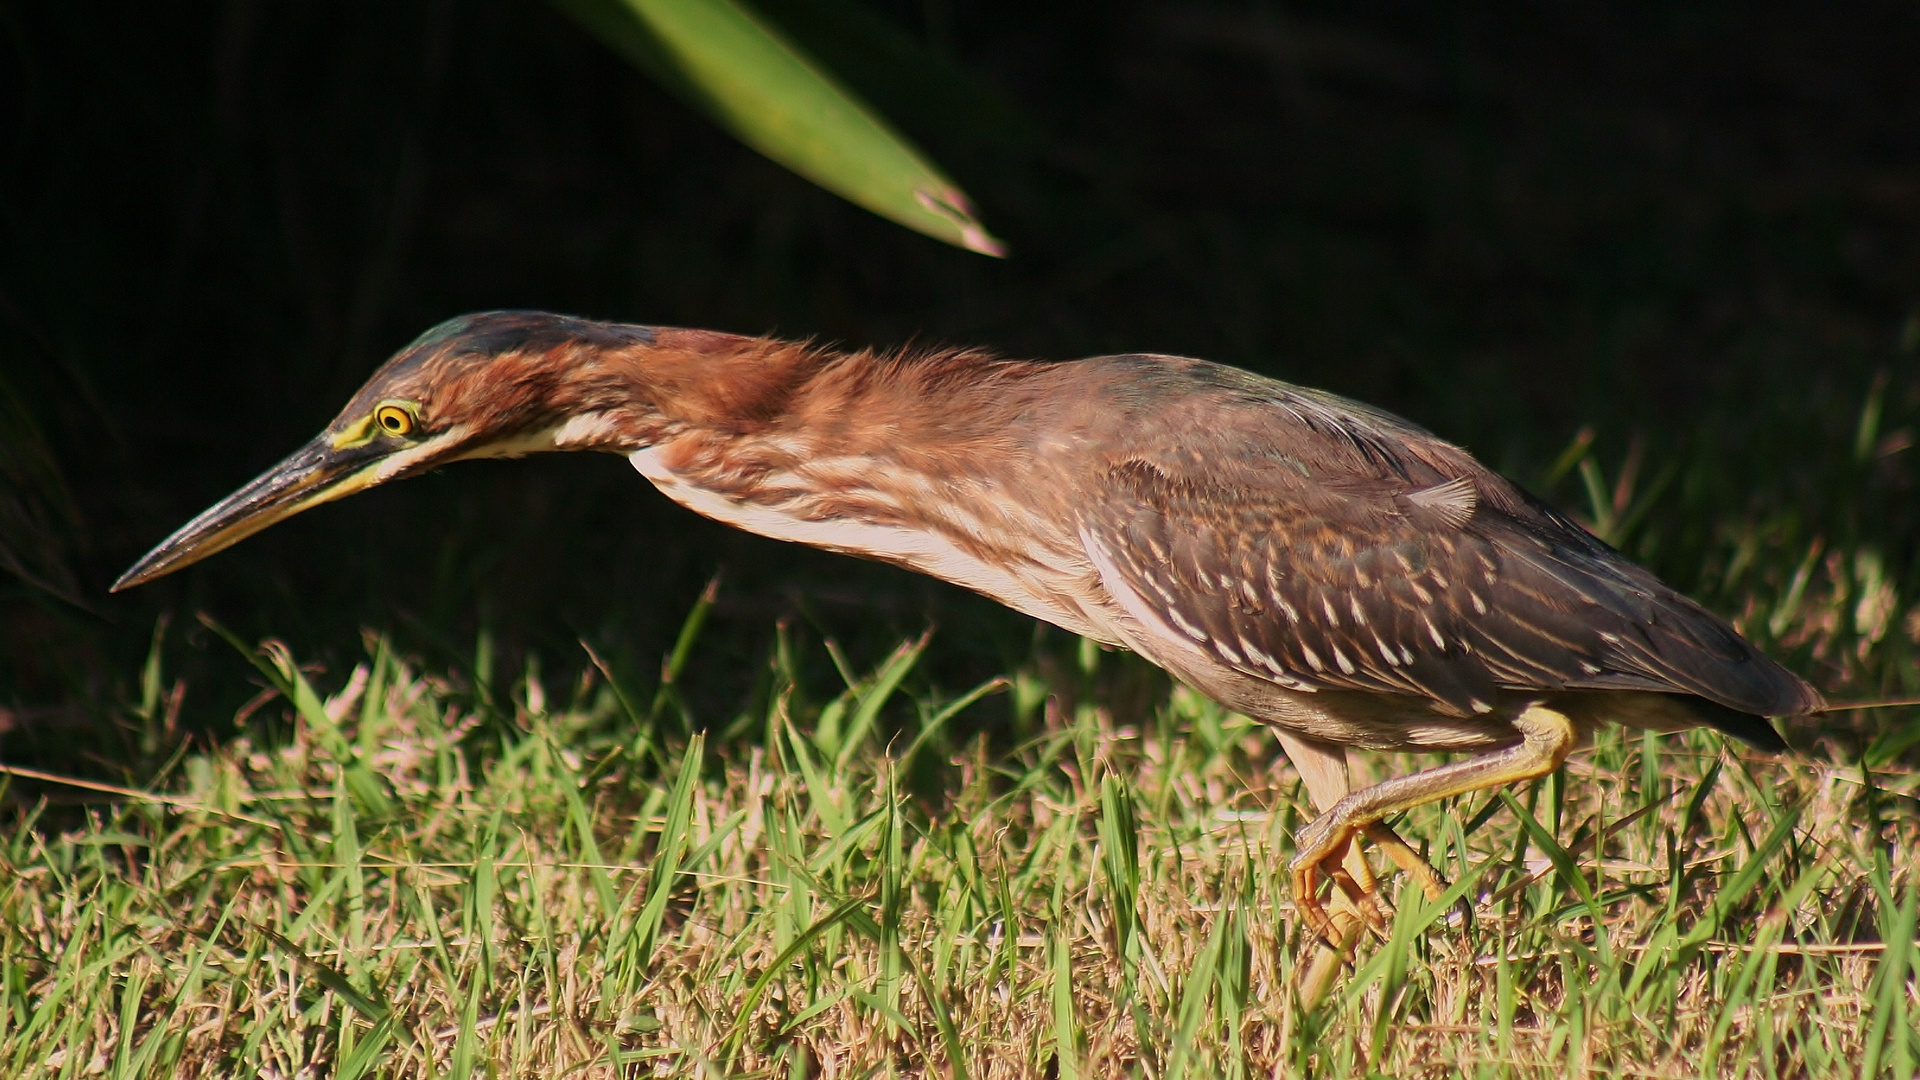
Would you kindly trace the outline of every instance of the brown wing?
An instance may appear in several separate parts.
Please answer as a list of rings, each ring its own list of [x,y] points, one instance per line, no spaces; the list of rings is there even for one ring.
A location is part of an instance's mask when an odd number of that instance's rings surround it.
[[[1631,689],[1691,693],[1743,714],[1788,716],[1818,708],[1820,698],[1803,682],[1754,650],[1731,627],[1458,451],[1414,429],[1382,431],[1372,414],[1329,414],[1342,438],[1308,425],[1285,432],[1285,447],[1205,463],[1144,456],[1115,464],[1084,522],[1087,539],[1168,628],[1243,673],[1290,686],[1418,695],[1455,716],[1486,712],[1496,690]],[[1767,742],[1770,730],[1734,733]]]

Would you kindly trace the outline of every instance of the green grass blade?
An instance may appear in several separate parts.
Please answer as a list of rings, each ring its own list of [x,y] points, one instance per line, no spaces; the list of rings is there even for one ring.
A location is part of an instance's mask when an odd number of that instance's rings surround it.
[[[448,1074],[450,1080],[470,1080],[474,1075],[476,1062],[481,1055],[481,1043],[479,1031],[479,1018],[481,1001],[485,988],[485,979],[475,978],[470,981],[467,994],[460,1010]]]
[[[716,576],[710,580],[686,616],[678,633],[672,650],[663,662],[660,681],[648,715],[648,727],[655,723],[668,705],[677,702],[676,686],[689,660],[717,596],[720,579]],[[683,708],[683,717],[691,727],[691,718],[685,716]],[[610,3],[618,3],[618,0],[603,0]],[[587,0],[599,4],[602,0]]]
[[[1605,909],[1571,853],[1508,791],[1500,791],[1499,796],[1533,841],[1548,857],[1563,885],[1574,889],[1593,921],[1595,937],[1604,964],[1609,956]]]
[[[1751,856],[1715,895],[1707,910],[1680,942],[1676,950],[1675,963],[1684,963],[1718,931],[1732,911],[1763,879],[1773,859],[1787,843],[1799,822],[1804,806],[1794,806],[1787,809],[1766,837],[1755,848]]]
[[[356,1080],[370,1071],[384,1059],[387,1046],[392,1040],[397,1026],[393,1016],[389,1015],[375,1022],[370,1030],[354,1045],[352,1050],[340,1063],[334,1075],[337,1080]]]
[[[119,1038],[111,1075],[117,1080],[136,1075],[138,1065],[133,1046],[134,1037],[140,1031],[139,1014],[149,976],[148,969],[141,967],[129,973],[121,987],[119,1015]]]
[[[1138,900],[1140,881],[1138,858],[1138,826],[1134,805],[1127,787],[1111,774],[1102,778],[1101,787],[1102,812],[1098,825],[1116,941],[1125,966],[1123,977],[1127,986],[1131,985],[1138,954]]]
[[[835,754],[835,766],[844,771],[871,731],[881,710],[923,654],[931,638],[931,634],[925,634],[916,641],[902,644],[884,661],[859,692],[859,700],[850,717]]]
[[[704,749],[704,735],[696,735],[687,747],[667,805],[667,815],[656,851],[646,899],[636,922],[633,955],[638,958],[644,970],[651,968],[655,946],[666,908],[680,875],[680,865],[690,843],[690,827]]]
[[[1710,1033],[1701,1056],[1702,1062],[1710,1066],[1720,1057],[1719,1052],[1736,1020],[1753,1007],[1753,986],[1765,984],[1760,974],[1777,958],[1775,947],[1790,924],[1792,914],[1820,882],[1824,875],[1815,868],[1803,872],[1786,888],[1771,916],[1763,920],[1752,944],[1752,949],[1743,959],[1724,996],[1719,1017]],[[1650,951],[1649,956],[1659,956],[1660,952]],[[1631,989],[1626,996],[1631,1000],[1634,996]]]
[[[809,740],[792,721],[784,702],[777,706],[786,747],[802,776],[804,787],[815,815],[822,823],[830,835],[837,836],[845,832],[848,825],[847,814],[841,804],[835,784],[817,761]]]
[[[904,859],[902,834],[904,830],[899,807],[899,798],[892,769],[888,766],[883,773],[881,810],[885,824],[881,843],[880,920],[880,995],[891,1013],[898,1013],[901,995],[902,953],[900,942],[902,908],[905,896],[903,883]]]
[[[736,1056],[753,1014],[774,980],[785,972],[797,956],[817,939],[851,919],[870,901],[863,897],[853,897],[844,901],[819,920],[815,921],[795,936],[794,940],[774,958],[749,987],[739,1006],[737,1016],[723,1040],[722,1062],[731,1063]]]
[[[944,706],[927,719],[921,729],[899,758],[897,767],[905,771],[926,742],[944,728],[945,724],[954,717],[983,698],[1006,689],[1012,685],[1012,680],[1002,677],[994,677],[983,682],[965,694]]]
[[[1176,1024],[1173,1050],[1165,1075],[1168,1080],[1180,1080],[1191,1063],[1196,1037],[1208,1011],[1215,988],[1217,967],[1231,919],[1228,911],[1222,911],[1217,914],[1212,931],[1182,985],[1179,1001],[1175,1011]]]
[[[736,831],[749,818],[749,812],[743,809],[736,811],[716,827],[706,841],[689,853],[682,862],[682,872],[692,873],[714,855],[727,838]]]
[[[1873,1013],[1866,1039],[1865,1052],[1859,1076],[1878,1077],[1882,1058],[1892,1057],[1892,1075],[1903,1078],[1913,1075],[1910,1055],[1914,1029],[1907,1012],[1908,984],[1914,950],[1917,917],[1920,913],[1920,884],[1910,881],[1900,906],[1884,921],[1882,937],[1886,945],[1868,997]],[[1892,1055],[1888,1054],[1890,1040],[1893,1044]]]
[[[1050,938],[1050,1014],[1057,1066],[1057,1074],[1061,1080],[1078,1080],[1081,1075],[1078,1029],[1073,993],[1073,976],[1071,958],[1072,942],[1056,915],[1056,927]]]
[[[344,972],[309,955],[291,939],[267,927],[256,927],[280,952],[310,974],[318,982],[339,997],[342,1002],[368,1020],[377,1022],[388,1017],[392,1011],[390,1006],[377,991],[365,992],[356,987]]]
[[[366,685],[362,692],[357,751],[364,756],[375,750],[376,735],[394,719],[387,715],[388,702],[386,693],[395,661],[388,638],[384,634],[376,637],[373,641]]]
[[[592,816],[571,775],[563,779],[563,790],[568,806],[569,819],[583,859],[587,866],[591,884],[604,916],[610,923],[619,916],[620,908],[618,894],[595,836]]]
[[[344,898],[347,910],[347,931],[348,955],[353,963],[364,953],[366,942],[365,883],[363,853],[352,800],[347,790],[344,770],[337,785],[333,809],[333,858],[344,881]]]
[[[149,725],[158,717],[163,685],[162,665],[164,641],[169,622],[168,615],[162,614],[156,621],[147,657],[140,677],[140,703],[132,712]]]

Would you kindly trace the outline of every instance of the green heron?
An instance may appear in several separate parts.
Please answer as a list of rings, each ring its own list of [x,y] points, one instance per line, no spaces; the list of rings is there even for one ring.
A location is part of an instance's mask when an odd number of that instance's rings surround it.
[[[1364,834],[1435,897],[1442,879],[1385,821],[1419,804],[1548,775],[1602,721],[1662,731],[1709,725],[1769,751],[1787,747],[1765,718],[1821,711],[1821,695],[1745,641],[1733,628],[1458,448],[1393,415],[1352,401],[1200,360],[1138,353],[1048,364],[958,350],[882,355],[706,331],[608,323],[534,312],[492,312],[456,318],[428,332],[381,367],[319,437],[167,538],[114,584],[126,589],[203,558],[304,509],[453,461],[571,449],[622,453],[667,496],[696,512],[755,533],[897,564],[970,588],[1033,617],[1141,655],[1228,707],[1273,725],[1321,814],[1302,830],[1291,871],[1297,909],[1320,935],[1341,936],[1316,894],[1326,876],[1372,919],[1376,884],[1353,845]],[[1348,792],[1346,748],[1476,755]]]

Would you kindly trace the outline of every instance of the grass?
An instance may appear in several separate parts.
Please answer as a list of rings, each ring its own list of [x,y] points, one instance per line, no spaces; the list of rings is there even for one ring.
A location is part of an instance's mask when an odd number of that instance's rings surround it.
[[[1423,809],[1401,827],[1454,881],[1462,906],[1428,905],[1412,889],[1323,1008],[1301,1009],[1290,990],[1301,942],[1283,871],[1307,806],[1297,780],[1260,726],[1183,689],[1144,709],[1128,704],[1140,662],[1082,644],[952,698],[908,691],[927,641],[909,642],[865,672],[832,654],[845,690],[810,701],[796,643],[782,631],[754,706],[697,734],[679,706],[678,681],[699,629],[697,610],[652,699],[610,682],[600,665],[554,695],[531,667],[510,687],[469,686],[417,668],[376,635],[345,677],[310,676],[281,645],[246,646],[279,702],[241,716],[241,731],[205,752],[180,753],[146,789],[80,791],[41,779],[0,840],[0,1073],[11,1077],[148,1076],[1023,1076],[1516,1075],[1913,1076],[1920,1060],[1915,944],[1920,774],[1884,752],[1876,770],[1754,755],[1705,732],[1663,737],[1608,733],[1555,777],[1513,794]],[[128,722],[164,725],[169,703],[160,635]],[[1022,741],[1007,750],[961,732],[1008,713]],[[1412,758],[1362,763],[1383,773],[1416,767]]]

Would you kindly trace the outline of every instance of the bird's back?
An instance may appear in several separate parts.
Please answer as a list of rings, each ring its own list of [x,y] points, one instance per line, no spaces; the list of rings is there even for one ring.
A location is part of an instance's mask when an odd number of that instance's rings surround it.
[[[1298,691],[1395,695],[1424,699],[1435,712],[1467,721],[1496,711],[1517,692],[1635,691],[1693,696],[1700,720],[1762,745],[1781,746],[1771,727],[1753,717],[1805,714],[1823,706],[1812,687],[1762,654],[1726,623],[1467,454],[1400,418],[1355,402],[1208,363],[1167,357],[1125,356],[1090,360],[1081,377],[1107,391],[1087,413],[1101,427],[1099,460],[1087,471],[1080,530],[1110,586],[1153,633],[1247,678]]]

